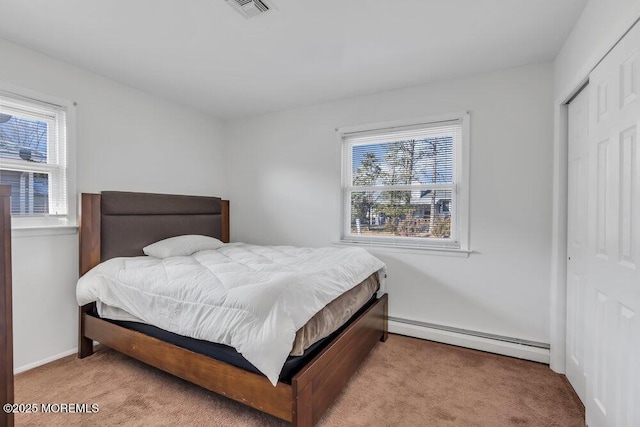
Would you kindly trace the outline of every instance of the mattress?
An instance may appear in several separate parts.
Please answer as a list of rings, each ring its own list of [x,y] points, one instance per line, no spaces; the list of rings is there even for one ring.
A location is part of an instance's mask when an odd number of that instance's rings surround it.
[[[297,331],[292,350],[291,349],[290,356],[299,356],[303,354],[306,349],[319,340],[328,336],[338,329],[342,325],[369,300],[380,289],[379,277],[377,273],[374,273],[358,285],[340,296],[326,306]]]

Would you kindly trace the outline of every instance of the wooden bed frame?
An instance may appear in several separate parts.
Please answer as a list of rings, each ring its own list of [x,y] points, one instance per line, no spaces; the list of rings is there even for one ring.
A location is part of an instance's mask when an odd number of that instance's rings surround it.
[[[0,404],[14,403],[13,345],[12,324],[12,276],[10,200],[10,187],[6,185],[0,185]],[[0,410],[0,426],[12,427],[14,423],[14,415]]]
[[[388,334],[387,323],[388,297],[386,293],[356,319],[341,333],[327,344],[320,352],[294,376],[290,384],[279,382],[275,388],[265,376],[251,372],[100,319],[89,314],[93,309],[94,303],[79,308],[79,336],[78,357],[83,358],[93,354],[93,340],[136,359],[217,393],[240,402],[289,422],[298,427],[313,426],[340,393],[342,389],[378,341],[386,341]],[[101,254],[101,194],[81,194],[80,240],[80,276],[102,261]],[[229,242],[229,202],[222,200],[222,227],[220,241]]]

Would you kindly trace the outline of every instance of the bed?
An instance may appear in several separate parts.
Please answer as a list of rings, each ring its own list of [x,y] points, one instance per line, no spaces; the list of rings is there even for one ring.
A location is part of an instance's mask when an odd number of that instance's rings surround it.
[[[292,372],[290,376],[279,381],[275,386],[263,375],[177,344],[162,335],[143,330],[132,329],[125,324],[109,321],[96,316],[95,304],[83,305],[79,311],[79,336],[78,357],[83,358],[92,355],[94,341],[198,385],[299,426],[312,426],[318,421],[377,342],[386,340],[388,296],[384,295],[373,298],[336,332],[320,342]],[[100,194],[82,194],[80,224],[80,272],[81,276],[103,261],[116,257],[142,255],[142,247],[159,240],[178,235],[195,234],[210,236],[229,243],[229,202],[214,197],[184,196],[142,193],[104,192]]]

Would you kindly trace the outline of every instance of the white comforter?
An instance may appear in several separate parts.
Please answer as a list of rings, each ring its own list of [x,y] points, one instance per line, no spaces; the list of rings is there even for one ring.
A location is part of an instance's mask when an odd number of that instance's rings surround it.
[[[233,243],[216,250],[199,251],[190,256],[161,259],[149,257],[115,258],[100,264],[79,279],[77,289],[77,299],[80,306],[95,301],[113,307],[123,310],[144,322],[178,334],[232,346],[265,375],[275,385],[285,361],[292,347],[296,331],[327,304],[374,273],[384,268],[384,264],[361,248],[299,248],[284,246],[258,246],[241,243]]]

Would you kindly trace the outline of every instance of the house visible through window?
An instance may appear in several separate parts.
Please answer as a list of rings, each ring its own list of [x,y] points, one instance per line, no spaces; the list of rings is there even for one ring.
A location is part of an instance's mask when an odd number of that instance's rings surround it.
[[[0,184],[11,185],[11,213],[14,218],[65,218],[69,213],[67,179],[67,108],[11,94],[0,92]]]
[[[345,162],[343,167],[344,219],[343,241],[412,245],[466,249],[467,216],[466,211],[467,189],[465,164],[468,115],[462,114],[453,119],[413,124],[352,129],[341,129]]]

